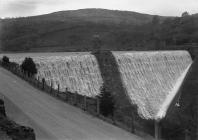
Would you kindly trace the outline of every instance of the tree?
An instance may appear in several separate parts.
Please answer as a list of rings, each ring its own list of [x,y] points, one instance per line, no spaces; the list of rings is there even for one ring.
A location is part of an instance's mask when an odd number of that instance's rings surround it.
[[[37,74],[37,70],[36,65],[33,60],[32,58],[28,57],[27,59],[27,56],[21,65],[21,68],[23,71],[28,73],[28,76],[32,76],[36,74]]]
[[[93,38],[93,50],[96,51],[101,51],[102,41],[99,35],[94,35]]]
[[[10,62],[8,57],[7,56],[3,56],[2,61],[3,66],[4,65],[8,65]]]
[[[98,97],[100,101],[100,111],[102,115],[106,116],[106,117],[110,115],[111,116],[113,117],[114,109],[114,104],[115,106],[114,100],[112,94],[103,87],[101,87],[101,93]]]
[[[158,25],[160,23],[160,19],[159,16],[155,15],[154,17],[153,15],[152,22],[153,25]]]
[[[182,13],[182,17],[190,16],[188,15],[190,14],[186,11]]]

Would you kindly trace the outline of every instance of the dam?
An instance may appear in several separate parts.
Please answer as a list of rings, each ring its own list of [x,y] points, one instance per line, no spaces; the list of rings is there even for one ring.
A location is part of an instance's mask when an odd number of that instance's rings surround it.
[[[144,52],[132,51],[130,52],[111,52],[117,64],[121,79],[121,82],[126,93],[122,93],[127,96],[131,103],[137,105],[138,114],[145,119],[159,119],[163,118],[166,111],[169,103],[176,93],[189,68],[192,63],[191,55],[186,51],[150,51]],[[101,73],[100,67],[95,56],[91,53],[66,55],[62,54],[54,53],[56,54],[42,56],[42,54],[39,56],[31,56],[37,65],[38,71],[37,77],[41,78],[45,78],[46,82],[50,87],[51,83],[56,90],[60,85],[60,91],[64,92],[66,89],[71,92],[77,92],[78,94],[85,95],[91,97],[95,97],[100,93],[100,89],[104,82]],[[24,58],[23,56],[19,57],[10,56],[11,61],[21,63]]]

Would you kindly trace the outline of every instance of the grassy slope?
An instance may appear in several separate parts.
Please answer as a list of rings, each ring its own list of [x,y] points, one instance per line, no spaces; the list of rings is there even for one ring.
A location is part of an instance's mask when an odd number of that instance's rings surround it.
[[[19,50],[20,51],[26,51],[30,50],[35,51],[56,51],[60,50],[71,51],[84,51],[91,50],[93,45],[92,40],[94,35],[99,35],[103,41],[103,46],[105,49],[118,50],[123,49],[127,49],[130,45],[135,43],[133,41],[129,41],[126,45],[122,45],[129,40],[135,37],[130,33],[134,32],[134,28],[139,25],[147,23],[152,21],[153,15],[142,14],[134,12],[124,11],[120,11],[101,9],[82,9],[80,10],[64,11],[38,16],[24,18],[10,19],[2,20],[0,25],[2,26],[2,31],[0,35],[1,46],[4,46],[4,50],[13,51]],[[124,40],[118,40],[123,37],[124,37]],[[164,16],[159,18],[164,19]]]
[[[196,53],[198,41],[198,14],[184,16],[182,17],[164,17],[158,16],[157,20],[153,15],[137,13],[135,12],[100,9],[82,9],[80,10],[62,11],[44,15],[21,18],[0,20],[0,50],[7,51],[21,51],[25,52],[30,51],[48,51],[90,51],[97,49],[94,46],[94,36],[99,36],[101,43],[101,49],[110,50],[155,50],[186,49],[193,48],[194,55]],[[193,46],[183,46],[186,44],[197,44]]]

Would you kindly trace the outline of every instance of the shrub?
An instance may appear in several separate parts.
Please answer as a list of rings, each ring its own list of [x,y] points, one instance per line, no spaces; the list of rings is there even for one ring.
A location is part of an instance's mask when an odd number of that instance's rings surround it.
[[[3,56],[2,61],[3,65],[8,65],[10,62],[8,57],[7,56]]]
[[[111,93],[107,91],[106,90],[103,86],[101,89],[101,93],[98,97],[100,100],[100,110],[101,114],[105,116],[105,117],[109,116],[109,115],[113,117],[114,109],[114,104],[115,106],[114,99]]]
[[[99,35],[94,35],[93,38],[92,43],[93,41],[93,51],[96,52],[100,52],[101,51],[102,41]]]
[[[28,57],[29,58],[25,58],[25,59],[21,65],[21,69],[29,75],[27,76],[32,76],[36,74],[37,74],[37,70],[36,65],[34,62],[32,58]]]

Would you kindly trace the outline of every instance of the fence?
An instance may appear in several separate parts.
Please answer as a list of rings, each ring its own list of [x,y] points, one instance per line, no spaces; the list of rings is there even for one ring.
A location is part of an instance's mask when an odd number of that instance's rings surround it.
[[[104,116],[100,114],[100,103],[99,98],[94,98],[78,94],[77,92],[75,93],[69,92],[66,88],[65,92],[61,92],[59,86],[60,88],[59,84],[57,89],[54,89],[52,83],[51,85],[47,85],[44,78],[41,79],[40,77],[34,78],[36,77],[29,77],[27,73],[23,72],[18,64],[14,63],[11,63],[7,65],[3,65],[1,59],[0,61],[0,65],[6,69],[10,71],[21,78],[29,83],[36,88],[37,88],[51,95],[52,96],[57,98],[65,102],[80,108],[85,111],[86,111],[91,114],[98,117],[103,120],[114,125],[115,125],[128,131],[134,133],[141,135],[145,135],[147,132],[135,121],[133,116],[131,117],[127,116],[123,116],[123,114],[119,114],[122,115],[122,119],[114,117],[112,118],[108,117],[104,117]]]
[[[77,93],[73,93],[66,90],[65,92],[61,92],[59,86],[60,88],[59,84],[57,89],[52,88],[52,83],[50,86],[46,84],[45,80],[43,77],[42,80],[39,76],[38,78],[33,77],[29,77],[27,73],[23,72],[18,65],[13,63],[13,65],[2,65],[2,64],[0,61],[1,66],[2,66],[13,73],[29,83],[35,87],[50,94],[51,95],[56,97],[66,102],[76,106],[82,109],[91,113],[91,114],[98,115],[100,114],[99,107],[99,99],[97,98],[93,98],[86,96],[81,95],[76,92]]]

